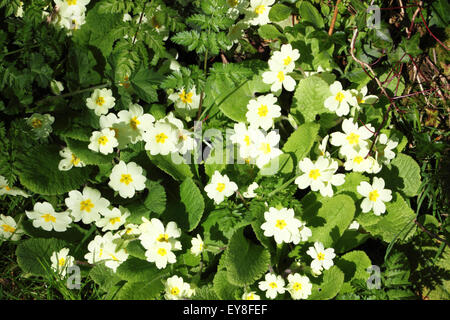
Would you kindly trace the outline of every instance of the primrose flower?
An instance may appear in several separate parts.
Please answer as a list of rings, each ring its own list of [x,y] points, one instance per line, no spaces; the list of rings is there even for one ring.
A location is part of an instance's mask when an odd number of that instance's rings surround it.
[[[344,116],[350,113],[350,105],[353,106],[357,105],[357,99],[352,95],[350,91],[343,90],[342,85],[339,81],[335,81],[330,87],[330,89],[332,96],[328,97],[324,102],[324,106],[331,111],[335,112],[339,116]]]
[[[72,30],[79,30],[82,25],[86,22],[86,17],[84,13],[80,15],[64,16],[60,16],[58,21],[58,25],[62,28],[69,30],[68,35],[72,35]]]
[[[209,198],[214,200],[215,204],[221,203],[225,198],[230,196],[235,193],[238,189],[237,184],[229,180],[228,176],[226,174],[222,176],[219,171],[216,170],[213,175],[210,182],[204,189],[206,191]]]
[[[276,92],[284,87],[285,90],[290,91],[294,91],[296,84],[295,80],[287,74],[293,71],[292,70],[286,69],[277,70],[278,65],[272,66],[270,65],[273,60],[269,60],[269,64],[270,70],[265,72],[262,74],[263,82],[267,84],[271,84],[271,91]]]
[[[251,159],[254,155],[254,143],[256,136],[256,130],[250,126],[248,129],[245,123],[234,123],[234,133],[230,136],[230,140],[235,144],[239,145],[239,156],[244,159]]]
[[[90,139],[90,143],[88,146],[89,149],[95,152],[99,152],[106,155],[111,153],[115,150],[113,149],[118,146],[118,142],[115,136],[115,131],[108,128],[105,128],[100,131],[96,131],[92,132]]]
[[[74,257],[70,256],[69,254],[69,250],[68,248],[64,248],[57,252],[53,252],[51,258],[50,258],[52,270],[56,273],[61,277],[61,279],[65,278],[67,271],[68,268],[73,266],[75,261]]]
[[[143,132],[151,129],[155,120],[153,116],[149,114],[144,114],[143,108],[138,104],[132,104],[129,106],[129,110],[123,110],[118,113],[118,121],[125,123],[128,127],[129,138],[131,139],[131,143],[135,144],[143,138],[141,136]]]
[[[358,230],[360,226],[360,224],[355,220],[349,225],[348,229],[351,230]]]
[[[191,252],[196,256],[197,256],[203,252],[204,248],[204,243],[200,235],[198,233],[197,236],[198,237],[192,238],[191,243],[192,247],[191,248]]]
[[[315,242],[313,247],[309,247],[308,251],[306,253],[314,259],[311,263],[311,267],[314,273],[320,274],[323,269],[327,270],[333,266],[333,260],[336,256],[333,248],[324,249],[323,243],[319,242]]]
[[[32,219],[32,223],[35,228],[41,228],[47,231],[51,231],[62,232],[66,231],[72,220],[69,216],[69,212],[56,212],[51,204],[47,202],[36,202],[34,205],[33,211],[25,211],[28,218]]]
[[[356,106],[358,110],[360,109],[360,105],[363,104],[373,104],[377,102],[378,98],[377,96],[373,95],[367,95],[368,91],[368,90],[367,86],[365,86],[359,91],[355,89],[350,90],[350,91],[357,101],[357,105]]]
[[[127,165],[124,161],[120,161],[117,165],[114,166],[110,175],[110,180],[108,184],[114,191],[118,191],[120,196],[123,198],[131,198],[135,195],[135,191],[141,191],[145,189],[145,183],[147,179],[143,173],[143,169],[138,165],[134,162],[129,162]]]
[[[310,236],[312,236],[312,232],[310,228],[307,227],[305,222],[299,221],[300,222],[300,226],[298,228],[298,232],[293,232],[292,235],[292,243],[295,245],[299,243],[299,242],[303,242],[307,241]]]
[[[377,156],[380,161],[385,164],[389,164],[391,160],[395,158],[395,154],[393,150],[397,147],[398,143],[399,142],[388,139],[387,134],[381,134],[378,141],[377,148]]]
[[[372,137],[375,130],[370,124],[360,127],[355,123],[353,118],[343,120],[342,127],[343,132],[333,132],[331,135],[330,143],[335,146],[340,147],[339,153],[344,156],[350,156],[356,149],[357,151],[361,148],[367,148],[368,143],[365,141]]]
[[[250,100],[247,106],[248,111],[246,114],[247,121],[249,122],[251,127],[257,128],[260,127],[267,130],[273,126],[273,119],[281,116],[281,108],[276,104],[277,98],[272,94],[267,94],[269,95],[260,96],[255,99]]]
[[[264,167],[267,164],[273,159],[277,157],[283,153],[278,147],[280,136],[276,131],[272,131],[265,135],[261,131],[257,130],[256,132],[254,148],[254,157],[256,157],[256,165],[260,168]]]
[[[275,0],[250,0],[250,8],[249,8],[247,13],[249,18],[248,23],[251,25],[264,25],[270,23],[269,14],[272,5],[274,4]]]
[[[158,269],[162,269],[166,267],[168,262],[172,264],[176,262],[176,258],[175,254],[171,251],[172,247],[170,243],[164,242],[157,242],[152,246],[148,248],[145,254],[147,261],[155,263]]]
[[[242,300],[260,300],[260,296],[255,293],[257,292],[253,291],[249,291],[251,292],[245,292],[242,296]]]
[[[59,9],[60,16],[61,15],[65,17],[78,16],[79,16],[84,14],[86,10],[86,6],[89,4],[90,0],[54,0],[55,4]]]
[[[292,49],[291,44],[285,44],[281,46],[280,51],[276,51],[272,54],[271,58],[273,66],[272,70],[283,70],[283,69],[291,71],[295,68],[295,61],[299,59],[300,55],[298,49]]]
[[[134,224],[126,224],[124,229],[119,232],[120,236],[131,235],[140,235],[141,233],[141,232],[138,225]]]
[[[154,246],[158,243],[166,243],[170,244],[172,250],[181,250],[182,248],[181,241],[175,240],[181,236],[181,230],[174,221],[170,221],[165,228],[163,224],[160,220],[156,218],[152,218],[150,221],[145,218],[141,219],[145,222],[139,226],[141,234],[139,238],[143,247],[149,249]]]
[[[192,291],[189,284],[185,282],[184,282],[183,278],[179,277],[175,275],[167,279],[165,285],[165,294],[164,296],[166,300],[178,300],[190,297],[192,295]]]
[[[88,108],[94,110],[95,114],[99,116],[103,114],[107,114],[111,108],[113,108],[115,104],[115,99],[112,94],[112,90],[104,88],[105,89],[95,89],[91,96],[86,99],[86,104]]]
[[[195,114],[195,110],[199,108],[200,100],[200,95],[196,93],[195,85],[191,90],[187,91],[183,88],[177,92],[173,93],[168,96],[168,99],[172,101],[175,105],[175,110],[183,115],[190,115]]]
[[[25,232],[21,229],[23,228],[19,228],[15,220],[10,216],[6,216],[2,214],[0,214],[0,240],[7,240],[16,241],[21,239],[21,237],[24,233]]]
[[[173,152],[177,152],[177,147],[178,139],[177,130],[175,126],[165,121],[163,122],[158,121],[152,128],[143,134],[143,139],[146,143],[145,146],[145,150],[149,150],[151,155],[155,155],[159,154],[166,155]]]
[[[392,199],[392,191],[384,188],[385,184],[384,180],[381,178],[374,177],[372,185],[363,180],[357,188],[358,193],[365,197],[361,204],[361,208],[364,214],[365,213],[373,210],[374,214],[378,216],[386,211],[386,207],[384,202],[390,202]]]
[[[266,297],[271,299],[275,299],[278,294],[284,294],[286,289],[284,286],[285,286],[285,282],[283,278],[279,275],[278,276],[274,274],[270,273],[269,273],[265,275],[265,280],[259,282],[258,286],[261,291],[266,291]]]
[[[269,210],[264,213],[265,222],[261,225],[261,229],[264,230],[264,236],[269,237],[273,236],[277,244],[293,242],[293,238],[296,237],[301,238],[298,236],[299,228],[303,225],[299,220],[295,218],[295,214],[293,209],[283,208],[279,210],[270,206]]]
[[[99,121],[100,128],[101,130],[105,129],[109,129],[114,131],[114,136],[118,142],[118,148],[120,149],[125,148],[128,143],[131,142],[131,138],[133,134],[132,129],[128,123],[120,121],[117,116],[113,113],[108,113],[110,114],[100,116]]]
[[[27,118],[26,117],[26,122],[32,129],[32,131],[36,140],[40,139],[44,139],[49,136],[52,131],[52,126],[51,126],[54,122],[55,118],[49,114],[42,114],[34,113],[31,117]]]
[[[256,182],[252,182],[254,183],[250,184],[246,192],[243,193],[243,197],[246,198],[253,198],[257,196],[256,192],[255,194],[254,191],[254,190],[258,188],[259,186]]]
[[[174,116],[171,111],[167,116],[157,122],[162,123],[168,123],[172,125],[174,130],[176,131],[177,141],[175,148],[180,154],[184,154],[196,148],[197,144],[196,140],[193,138],[194,134],[188,130],[184,129],[184,125],[182,121]]]
[[[86,186],[84,188],[82,193],[76,190],[70,191],[67,198],[65,199],[65,203],[69,210],[75,222],[82,220],[83,224],[88,224],[92,222],[97,222],[100,218],[100,214],[102,211],[107,209],[110,204],[108,200],[102,197],[100,191]]]
[[[240,14],[244,13],[246,9],[247,9],[249,5],[249,1],[247,0],[227,0],[226,2],[229,8],[227,12],[227,14],[230,18],[234,20],[238,18]]]
[[[11,196],[22,196],[26,198],[28,198],[30,195],[24,191],[18,188],[14,187],[9,187],[9,185],[7,179],[3,176],[0,175],[0,196],[4,195],[5,194]]]
[[[370,169],[371,164],[370,160],[366,158],[367,154],[368,154],[369,150],[365,148],[360,148],[357,152],[357,150],[348,151],[346,155],[346,160],[345,164],[344,162],[345,170],[350,171],[352,170],[356,172],[366,172]]]
[[[84,257],[90,264],[94,264],[101,261],[105,261],[105,266],[113,270],[114,274],[116,271],[118,266],[128,259],[128,254],[125,249],[117,250],[117,244],[113,241],[120,238],[119,234],[114,235],[110,232],[108,232],[102,236],[98,235],[88,244],[88,253]]]
[[[84,167],[85,163],[79,158],[67,147],[63,148],[59,153],[59,155],[64,158],[59,161],[58,169],[61,171],[67,171],[71,169],[75,166],[76,167]]]
[[[101,211],[102,217],[96,221],[96,227],[102,227],[103,232],[107,231],[111,231],[118,230],[121,226],[125,224],[127,218],[130,214],[129,210],[124,210],[124,214],[120,209],[114,207],[111,209],[105,208]]]
[[[296,300],[303,299],[307,299],[309,295],[311,295],[312,284],[307,276],[301,276],[300,274],[296,273],[294,274],[289,274],[287,279],[288,281],[287,290],[291,295],[292,298]]]

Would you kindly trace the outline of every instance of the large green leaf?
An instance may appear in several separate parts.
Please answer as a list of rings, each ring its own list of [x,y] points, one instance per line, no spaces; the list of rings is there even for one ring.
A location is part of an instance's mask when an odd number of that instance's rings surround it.
[[[164,289],[164,284],[163,284],[161,276],[159,276],[150,281],[132,282],[127,282],[119,291],[116,297],[119,300],[150,300],[158,298],[161,293]]]
[[[302,1],[297,4],[302,21],[304,21],[311,22],[316,28],[321,29],[324,27],[324,22],[322,17],[318,11],[310,2]]]
[[[413,211],[399,193],[394,193],[391,202],[386,203],[386,212],[380,216],[377,216],[371,211],[367,213],[361,213],[356,219],[366,231],[368,231],[373,237],[378,237],[387,242],[391,242],[397,237],[401,239],[407,239],[415,232],[410,227],[415,216]]]
[[[189,177],[193,177],[193,174],[188,164],[183,163],[181,162],[177,164],[173,162],[170,155],[162,156],[164,155],[158,155],[152,156],[148,151],[147,153],[150,159],[157,167],[171,176],[178,181],[182,181]],[[181,156],[177,155],[172,155],[181,161],[182,161]]]
[[[159,183],[151,180],[147,180],[146,185],[149,191],[147,196],[144,202],[145,207],[157,214],[161,214],[165,211],[166,207],[166,193],[164,187]]]
[[[45,195],[52,195],[63,194],[73,190],[77,189],[87,181],[91,169],[88,167],[79,168],[75,167],[68,171],[60,171],[58,168],[59,161],[62,159],[59,155],[59,148],[54,145],[38,145],[19,156],[18,174],[22,185],[33,192]]]
[[[254,283],[258,279],[266,272],[270,263],[270,254],[267,249],[251,242],[244,237],[244,228],[239,228],[234,234],[230,240],[227,250],[225,252],[225,261],[224,261],[227,271],[228,280],[230,283],[240,287]]]
[[[271,7],[271,8],[269,12],[269,17],[270,21],[275,22],[281,21],[286,19],[290,16],[291,12],[291,8],[285,5],[278,3]]]
[[[364,251],[355,250],[344,255],[337,260],[336,264],[345,274],[343,287],[341,288],[340,293],[351,292],[352,290],[351,281],[356,280],[361,280],[366,281],[370,274],[365,270],[372,265],[371,261]]]
[[[65,232],[47,231],[40,228],[35,228],[33,225],[31,220],[27,220],[22,222],[22,226],[26,234],[27,234],[34,238],[54,238],[64,240],[69,242],[76,243],[82,240],[88,232],[88,230],[82,228],[76,224],[72,224]]]
[[[341,194],[330,198],[323,198],[320,202],[320,208],[317,212],[317,206],[313,206],[309,207],[303,212],[302,217],[306,224],[312,231],[312,236],[307,240],[313,242],[315,241],[322,242],[325,247],[333,247],[341,237],[352,221],[353,221],[355,212],[355,206],[353,201],[349,196]]]
[[[235,285],[231,284],[228,280],[227,273],[224,271],[218,271],[215,276],[213,282],[213,287],[215,292],[220,299],[225,300],[234,300],[239,299],[243,292],[241,288]]]
[[[412,197],[417,195],[421,183],[420,168],[416,161],[414,159],[407,155],[401,153],[396,156],[388,166],[385,166],[380,174],[381,177],[383,177],[386,183],[386,188],[391,189],[396,188],[404,193],[407,197]]]
[[[204,200],[202,194],[197,186],[191,178],[186,178],[180,186],[180,194],[181,202],[185,205],[186,211],[188,215],[189,231],[191,231],[196,228],[202,217],[205,206]]]
[[[66,138],[67,145],[74,155],[75,154],[79,159],[88,165],[102,165],[106,164],[111,163],[114,157],[114,153],[109,154],[105,155],[101,153],[92,151],[93,150],[88,149],[89,142],[87,142]]]
[[[51,269],[51,263],[50,258],[54,251],[58,251],[67,246],[67,242],[57,239],[30,238],[21,242],[17,247],[16,252],[17,260],[18,264],[25,273],[30,273],[34,275],[43,276],[47,275],[52,272]]]
[[[312,281],[313,285],[311,291],[311,295],[307,298],[310,300],[327,300],[331,299],[337,295],[341,288],[344,282],[344,274],[337,266],[333,266],[329,269],[323,271],[323,276],[321,276],[319,284],[313,279]]]
[[[113,270],[105,266],[104,263],[99,263],[94,266],[90,271],[89,276],[95,283],[99,285],[101,289],[105,291],[109,291],[114,285],[118,283],[121,279],[118,275],[113,272]]]
[[[126,280],[130,282],[150,282],[155,278],[165,273],[165,272],[158,269],[155,264],[150,262],[133,257],[130,257],[118,267],[116,273],[121,279]]]
[[[135,74],[130,77],[130,82],[138,97],[149,103],[157,101],[158,97],[156,90],[156,86],[160,84],[162,80],[162,76],[155,72],[144,68],[140,68]]]

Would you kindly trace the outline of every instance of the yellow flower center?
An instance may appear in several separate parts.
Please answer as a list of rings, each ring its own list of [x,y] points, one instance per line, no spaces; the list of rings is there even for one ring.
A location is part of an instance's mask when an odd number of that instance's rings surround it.
[[[173,287],[172,289],[171,287],[170,293],[173,295],[177,295],[181,292],[180,291],[178,287]]]
[[[62,267],[64,266],[66,262],[65,258],[60,258],[58,261],[59,266]]]
[[[266,143],[261,143],[261,145],[259,149],[261,151],[265,154],[269,154],[271,151],[271,149],[270,144]]]
[[[99,252],[99,256],[100,258],[103,254],[103,248],[100,248]]]
[[[50,214],[48,213],[41,216],[41,218],[43,218],[45,222],[56,222],[56,218]]]
[[[360,164],[363,160],[363,158],[361,156],[357,156],[352,160],[358,164]]]
[[[79,164],[81,160],[73,154],[72,155],[71,163],[76,166],[77,165]]]
[[[106,136],[102,136],[98,139],[98,143],[101,145],[105,145],[108,141],[108,138]]]
[[[104,97],[101,97],[101,96],[96,99],[96,104],[100,106],[102,106],[105,102],[105,101]]]
[[[277,220],[275,226],[276,227],[280,229],[280,230],[285,229],[283,228],[287,225],[285,221],[286,220]]]
[[[4,188],[8,191],[12,190],[11,189],[10,187],[6,185]]]
[[[237,6],[237,5],[239,1],[237,0],[227,0],[227,2],[230,7],[234,7]]]
[[[41,120],[39,119],[35,119],[37,118],[33,119],[31,123],[32,123],[32,127],[36,129],[42,127],[43,124]]]
[[[94,205],[90,199],[86,199],[88,200],[81,201],[80,204],[80,210],[83,211],[90,212]]]
[[[121,218],[119,217],[116,217],[112,218],[109,220],[110,224],[115,225],[113,224],[117,223],[121,221]]]
[[[110,254],[110,257],[115,261],[119,261],[117,257],[112,254]]]
[[[77,4],[77,0],[67,0],[68,5],[76,5]]]
[[[136,130],[138,125],[140,124],[140,121],[136,118],[138,117],[133,117],[130,121],[130,125],[132,128],[132,129]]]
[[[160,133],[155,136],[156,140],[157,143],[161,143],[164,144],[166,139],[169,137],[164,133]]]
[[[312,169],[309,174],[309,178],[316,180],[321,176],[320,171],[319,169]]]
[[[127,227],[126,232],[127,235],[132,233],[133,232],[133,228],[128,228]]]
[[[295,284],[294,282],[293,289],[296,291],[298,291],[302,289],[302,287],[301,283],[296,282]]]
[[[248,295],[247,294],[246,300],[254,300],[254,294],[252,293]]]
[[[379,194],[377,190],[374,190],[370,192],[369,195],[369,200],[374,202],[377,201],[377,200],[379,196]]]
[[[185,103],[190,103],[188,104],[192,103],[192,100],[193,92],[185,93],[184,89],[180,95],[179,93],[179,96],[182,102]]]
[[[133,180],[130,174],[122,174],[120,181],[120,182],[125,184],[128,185],[133,181]]]
[[[320,262],[321,261],[325,259],[325,257],[324,253],[321,252],[317,254],[317,258]]]
[[[2,227],[4,232],[14,233],[16,229],[16,228],[13,227],[5,224],[4,224],[0,227]]]
[[[216,189],[217,191],[222,192],[223,192],[223,191],[225,188],[225,184],[223,183],[218,183]]]
[[[167,250],[164,248],[159,248],[157,252],[160,256],[165,256],[167,254]]]
[[[169,242],[169,238],[168,234],[160,234],[158,238],[157,239],[158,242],[164,242],[168,243]]]
[[[255,13],[259,15],[264,13],[266,9],[265,6],[266,5],[260,5],[255,8]]]
[[[344,98],[344,94],[342,92],[338,92],[335,97],[335,98],[338,102],[342,102]]]
[[[359,142],[359,138],[360,136],[352,132],[353,133],[349,134],[346,138],[349,143],[349,144],[353,145],[354,144],[358,144]]]
[[[244,139],[244,143],[245,142],[247,146],[250,146],[250,138],[247,134]]]
[[[279,82],[283,82],[285,78],[284,73],[283,71],[279,71],[277,75],[277,77],[279,81]]]
[[[292,62],[292,58],[289,56],[287,56],[283,61],[284,65],[288,65]]]
[[[277,286],[276,282],[272,282],[268,284],[270,285],[269,286],[272,288],[277,288]]]
[[[267,116],[268,112],[268,108],[267,105],[262,105],[258,108],[258,112],[257,112],[260,117],[264,117]]]

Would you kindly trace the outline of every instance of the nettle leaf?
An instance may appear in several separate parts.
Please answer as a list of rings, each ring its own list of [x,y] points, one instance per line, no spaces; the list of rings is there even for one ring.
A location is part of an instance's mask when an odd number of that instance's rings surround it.
[[[311,294],[308,298],[308,300],[328,300],[334,298],[341,289],[344,282],[345,275],[337,266],[333,266],[329,269],[323,271],[323,274],[320,278],[318,284],[313,278],[311,281],[313,285],[311,290]]]
[[[245,82],[228,95],[225,99],[220,102],[220,110],[229,118],[237,122],[246,122],[247,105],[250,100],[254,98],[256,92],[260,93],[264,93],[270,91],[270,85],[263,83],[262,78],[260,74],[253,76],[253,78]]]
[[[344,283],[340,291],[340,293],[352,292],[352,287],[350,283],[354,280],[359,280],[366,281],[371,274],[365,270],[372,265],[371,261],[365,252],[356,250],[346,254],[342,256],[336,261],[336,265],[344,272]]]
[[[393,189],[395,188],[403,192],[406,196],[411,197],[416,196],[418,192],[421,182],[420,167],[414,159],[407,155],[400,153],[391,161],[390,165],[384,167],[380,175],[385,180],[387,189]]]
[[[161,155],[157,155],[153,156],[147,151],[148,156],[152,162],[154,164],[163,171],[171,176],[178,181],[182,181],[186,178],[190,178],[194,176],[188,164],[182,163],[183,159],[177,154],[167,155],[165,156]],[[171,157],[173,156],[177,160],[177,164],[173,162]]]
[[[316,206],[306,208],[302,215],[302,217],[312,232],[312,236],[307,240],[313,242],[317,241],[323,243],[325,247],[334,247],[334,245],[339,240],[354,218],[355,210],[355,206],[353,201],[349,196],[341,194],[342,195],[336,195],[330,198],[323,198],[320,202],[320,208],[318,211]]]
[[[291,8],[285,5],[277,3],[273,6],[272,7],[269,12],[269,17],[270,21],[275,22],[281,21],[286,19],[290,16],[291,12]]]
[[[45,195],[54,195],[63,194],[78,188],[87,182],[91,169],[88,167],[79,168],[75,167],[68,171],[60,171],[58,168],[59,161],[62,159],[59,155],[59,148],[54,145],[39,145],[20,155],[18,167],[18,173],[21,184],[33,192]]]
[[[239,228],[230,239],[228,247],[225,252],[225,260],[224,262],[226,267],[228,280],[230,283],[240,287],[254,283],[258,279],[266,272],[270,263],[270,254],[268,250],[261,246],[253,243],[244,237],[244,228]]]
[[[399,193],[393,193],[393,198],[390,202],[386,203],[386,212],[380,216],[374,215],[372,211],[365,213],[361,213],[356,219],[361,226],[373,236],[378,237],[387,242],[390,242],[397,238],[402,239],[407,239],[412,236],[414,230],[410,228],[412,222],[415,217],[414,212]]]
[[[327,109],[325,108],[324,103],[325,101],[331,94],[328,83],[319,76],[318,75],[314,75],[301,80],[299,82],[295,92],[291,109],[291,113],[300,123],[316,121],[316,116],[321,115],[331,118],[337,117]],[[334,126],[334,123],[330,123],[323,122],[328,119],[326,118],[320,121],[322,126],[326,124],[328,128]]]
[[[196,228],[202,217],[205,206],[204,200],[201,192],[197,186],[191,178],[187,178],[180,186],[180,195],[181,201],[185,206],[188,217],[189,228],[188,231],[192,231]]]
[[[219,298],[223,300],[234,300],[238,299],[242,296],[243,292],[242,288],[232,284],[228,281],[227,272],[223,271],[218,271],[215,276],[213,282],[213,287],[214,291]]]
[[[161,214],[165,211],[166,207],[166,193],[164,187],[159,183],[151,180],[147,180],[146,185],[149,191],[147,196],[144,202],[145,207],[157,214]]]
[[[87,142],[66,138],[67,145],[74,155],[75,154],[83,162],[87,165],[103,165],[109,163],[111,163],[114,157],[114,153],[106,155],[101,153],[93,151],[87,148],[90,142]]]
[[[17,247],[16,251],[17,261],[23,272],[39,276],[45,276],[50,274],[53,272],[51,268],[51,261],[50,259],[53,252],[58,251],[67,246],[67,242],[57,239],[30,238],[21,242]]]
[[[293,132],[284,145],[282,151],[290,156],[289,158],[287,157],[280,158],[280,167],[282,173],[292,173],[299,161],[308,156],[317,136],[319,129],[319,124],[310,122],[299,126],[295,132]]]
[[[191,298],[194,300],[218,300],[219,298],[214,290],[213,286],[211,285],[207,286],[203,286],[195,290],[195,295]]]

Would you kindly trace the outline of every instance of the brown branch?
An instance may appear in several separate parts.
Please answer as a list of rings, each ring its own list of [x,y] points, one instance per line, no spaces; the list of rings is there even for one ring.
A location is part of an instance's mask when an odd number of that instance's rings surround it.
[[[338,5],[340,4],[341,0],[337,0],[335,7],[333,16],[330,27],[328,33],[329,36],[331,36],[333,32],[335,24],[337,18],[338,10]]]
[[[438,242],[442,243],[442,242],[449,246],[449,244],[446,240],[441,238],[428,230],[421,224],[415,219],[414,218],[414,223],[422,230],[432,237],[433,238],[437,240]]]

